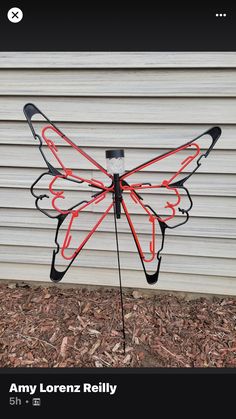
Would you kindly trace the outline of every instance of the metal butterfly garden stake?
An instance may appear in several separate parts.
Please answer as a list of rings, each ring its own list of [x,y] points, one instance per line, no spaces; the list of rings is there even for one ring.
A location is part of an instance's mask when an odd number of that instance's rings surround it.
[[[48,171],[41,174],[31,187],[31,192],[35,199],[36,207],[47,216],[57,220],[57,226],[55,236],[55,246],[52,257],[50,277],[52,281],[59,282],[64,276],[89,240],[109,214],[113,212],[119,273],[124,342],[125,336],[120,261],[117,221],[123,214],[126,218],[136,246],[147,282],[152,285],[157,282],[159,275],[166,231],[178,227],[187,223],[193,204],[190,194],[185,185],[190,178],[200,167],[203,161],[209,154],[215,145],[221,134],[221,130],[218,126],[211,128],[196,138],[170,151],[162,153],[130,170],[125,171],[124,160],[125,156],[124,149],[106,150],[106,169],[70,139],[33,104],[25,104],[24,113],[33,135],[38,142],[39,149]],[[70,189],[71,185],[85,188],[89,194],[89,198],[70,205],[66,203],[66,189]],[[148,244],[144,242],[139,232],[141,228],[136,216],[137,211],[143,218],[143,223],[150,238]],[[79,157],[79,163],[72,168],[70,160],[66,161],[66,155],[68,146],[75,158]],[[83,228],[86,219],[85,215],[94,208],[100,208],[92,214],[89,231]],[[48,179],[47,192],[42,194],[37,191],[39,183],[44,178]],[[84,177],[84,169],[89,164],[92,174],[94,170],[98,179]],[[57,259],[59,255],[66,269],[60,270],[57,266]],[[166,163],[169,169],[163,175],[161,168],[162,162]],[[44,209],[41,203],[45,200],[50,203],[49,208]],[[145,197],[150,195],[154,201],[154,205],[146,201]],[[153,181],[148,178],[150,170],[155,174]],[[39,117],[41,122],[31,120],[35,115]],[[188,201],[185,209],[182,204],[183,199]],[[145,174],[148,181],[140,181]],[[161,202],[157,204],[157,196],[161,197]]]

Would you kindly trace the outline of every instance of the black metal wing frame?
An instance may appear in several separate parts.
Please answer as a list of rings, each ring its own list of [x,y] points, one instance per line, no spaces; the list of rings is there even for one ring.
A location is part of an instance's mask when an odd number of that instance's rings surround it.
[[[185,144],[185,146],[192,144],[195,141],[206,135],[210,136],[212,141],[209,147],[206,152],[199,157],[196,162],[196,167],[187,175],[180,180],[169,184],[169,188],[177,188],[185,191],[189,200],[190,204],[187,209],[178,208],[179,212],[186,217],[185,219],[179,223],[173,226],[167,224],[166,222],[160,221],[160,217],[153,208],[149,205],[143,204],[146,208],[150,210],[157,219],[160,227],[161,235],[161,245],[159,250],[156,255],[157,262],[157,266],[156,270],[153,274],[149,274],[144,263],[142,254],[139,247],[136,233],[134,233],[131,223],[130,217],[128,215],[126,211],[125,212],[126,217],[130,227],[131,232],[133,236],[137,249],[148,284],[155,284],[158,280],[162,258],[161,253],[164,247],[166,233],[167,229],[171,230],[181,226],[187,223],[190,217],[189,213],[193,206],[193,201],[190,194],[189,190],[185,186],[185,182],[198,170],[201,165],[201,161],[203,158],[207,158],[210,153],[221,135],[221,129],[218,127],[213,127],[199,136]],[[125,173],[124,178],[131,173],[139,171],[139,169],[152,163],[153,159]],[[140,201],[144,201],[142,195],[136,191],[133,191]],[[124,186],[128,185],[125,179],[122,181]],[[165,153],[159,157],[164,157],[168,155],[168,153]]]
[[[37,114],[41,115],[49,124],[58,129],[52,121],[44,114],[33,104],[30,103],[25,105],[24,109],[24,113],[33,135],[36,140],[38,140],[38,147],[41,154],[48,168],[48,170],[39,175],[39,177],[35,180],[30,189],[31,193],[35,199],[35,205],[38,210],[49,218],[57,220],[57,224],[55,236],[55,241],[56,247],[53,251],[51,266],[50,277],[51,280],[56,283],[60,281],[65,275],[73,263],[75,259],[78,255],[78,253],[72,258],[66,268],[62,271],[57,270],[55,266],[56,257],[60,250],[60,246],[58,242],[58,237],[60,229],[64,221],[68,217],[69,213],[81,205],[89,203],[87,200],[83,200],[77,203],[73,206],[68,209],[67,214],[63,214],[53,215],[49,212],[40,207],[39,202],[45,198],[49,198],[48,194],[42,194],[38,195],[35,191],[35,187],[40,180],[45,176],[50,176],[54,177],[56,176],[63,177],[63,174],[50,163],[47,158],[43,150],[43,142],[41,136],[37,134],[32,123],[32,117]],[[97,197],[105,191],[102,187],[92,185],[95,187],[100,190],[100,191],[90,197],[92,198]],[[70,181],[80,184],[85,182],[84,181],[74,180],[70,179]],[[61,133],[63,138],[64,133]]]

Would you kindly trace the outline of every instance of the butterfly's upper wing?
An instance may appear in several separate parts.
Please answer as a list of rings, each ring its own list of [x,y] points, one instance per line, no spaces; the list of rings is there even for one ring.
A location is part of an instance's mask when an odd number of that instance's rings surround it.
[[[125,173],[121,178],[121,187],[123,190],[123,208],[134,238],[146,276],[148,282],[153,283],[157,282],[161,258],[160,253],[163,248],[164,244],[165,233],[167,228],[174,228],[188,222],[189,214],[193,204],[188,190],[185,184],[200,167],[204,158],[208,156],[221,134],[221,129],[218,127],[213,127],[198,137],[177,148],[162,154],[139,166]],[[142,222],[149,239],[146,239],[147,236],[139,236],[140,222],[131,215],[138,212],[143,215]],[[156,172],[150,175],[149,171]],[[145,181],[140,182],[143,178]]]
[[[39,141],[39,149],[48,169],[46,173],[41,175],[33,185],[32,190],[34,195],[35,185],[39,189],[37,182],[42,178],[46,185],[45,187],[50,195],[50,207],[60,212],[66,209],[67,204],[66,199],[66,189],[72,189],[73,185],[76,189],[76,185],[81,184],[82,189],[91,192],[91,188],[99,190],[108,190],[106,185],[111,183],[111,177],[103,167],[94,159],[72,141],[60,130],[33,104],[27,104],[24,108],[25,115],[34,137]],[[93,171],[98,169],[100,181],[93,179]],[[42,202],[42,193],[37,202],[38,205]],[[34,116],[39,117],[35,122],[31,121]],[[68,209],[72,206],[69,198],[68,203]],[[45,211],[46,214],[50,216],[50,211]],[[57,205],[58,202],[64,205]],[[60,194],[56,192],[60,189]],[[38,196],[35,191],[36,199]],[[62,189],[65,184],[65,190]],[[73,204],[76,204],[73,199]],[[49,206],[47,201],[47,207]]]
[[[46,163],[48,167],[52,172],[57,173],[53,164],[49,161],[44,153],[45,149],[43,149],[43,143],[42,139],[38,133],[36,132],[35,123],[32,122],[32,118],[36,115],[40,115],[42,120],[42,126],[40,126],[42,134],[43,139],[51,152],[51,158],[53,154],[55,158],[54,162],[58,161],[59,166],[62,170],[66,170],[66,166],[62,159],[64,160],[64,156],[61,156],[61,150],[58,149],[54,138],[48,138],[48,132],[51,131],[51,134],[56,134],[57,138],[55,139],[58,140],[60,136],[62,141],[59,145],[68,145],[72,147],[77,153],[77,157],[80,155],[91,164],[93,168],[99,170],[107,177],[111,177],[103,167],[94,159],[72,141],[60,130],[56,126],[53,122],[48,119],[46,115],[41,112],[34,104],[29,103],[24,106],[24,113],[34,137],[40,141],[41,148],[41,152]],[[70,162],[69,165],[70,168]]]
[[[53,253],[51,272],[51,279],[55,281],[61,280],[79,253],[84,247],[92,235],[98,228],[105,217],[110,211],[113,205],[110,194],[111,188],[111,177],[101,165],[67,137],[33,104],[27,104],[24,108],[25,115],[34,137],[39,140],[39,149],[47,166],[48,171],[40,175],[32,186],[31,191],[36,199],[36,207],[50,218],[56,218],[58,223],[55,237],[56,249]],[[99,171],[99,182],[92,175],[94,170]],[[63,271],[56,269],[56,264],[67,266]],[[35,115],[39,117],[39,121],[31,122]]]

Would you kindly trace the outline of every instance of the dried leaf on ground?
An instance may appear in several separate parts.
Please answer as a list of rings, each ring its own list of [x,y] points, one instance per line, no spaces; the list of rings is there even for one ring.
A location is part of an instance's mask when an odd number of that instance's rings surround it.
[[[60,354],[64,359],[66,355],[66,353],[68,342],[68,338],[69,337],[65,336],[62,341],[60,350]]]

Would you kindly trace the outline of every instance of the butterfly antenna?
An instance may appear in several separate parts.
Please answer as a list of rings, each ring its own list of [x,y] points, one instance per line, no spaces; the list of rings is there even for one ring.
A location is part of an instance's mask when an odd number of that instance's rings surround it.
[[[121,311],[122,320],[123,338],[123,347],[124,353],[125,355],[126,345],[126,339],[125,328],[124,309],[123,297],[122,282],[121,274],[120,255],[119,246],[118,231],[117,224],[116,211],[115,202],[114,205],[114,214],[115,234],[116,239],[117,259],[118,266],[119,282],[120,295]]]

